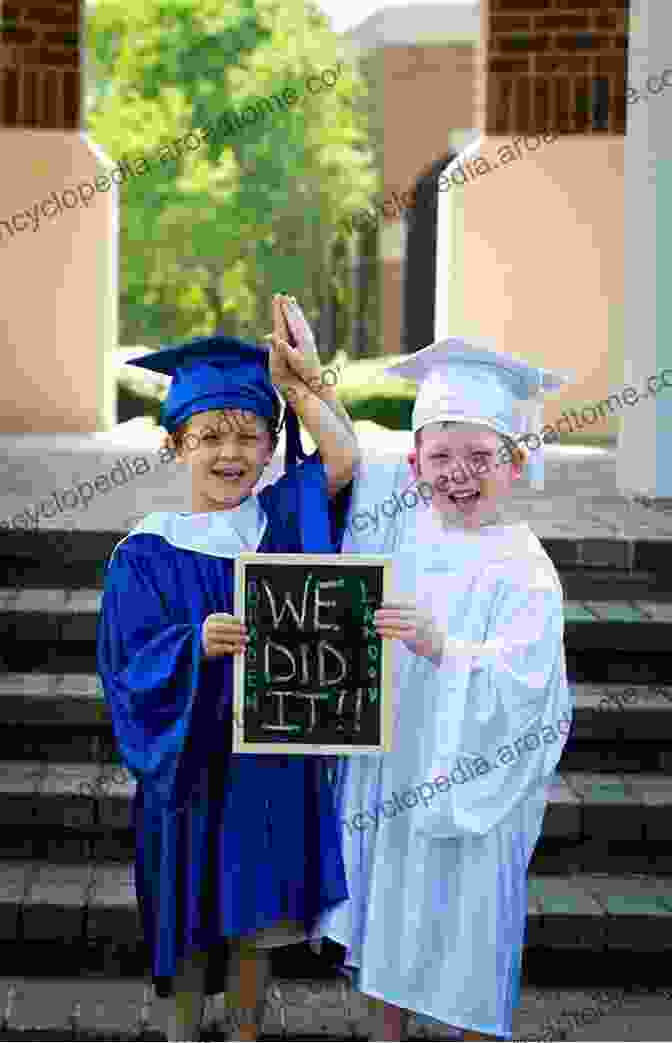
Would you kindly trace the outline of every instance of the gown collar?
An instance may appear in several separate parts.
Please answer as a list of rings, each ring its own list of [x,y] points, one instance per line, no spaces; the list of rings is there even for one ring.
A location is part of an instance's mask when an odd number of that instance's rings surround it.
[[[163,537],[168,543],[177,548],[208,554],[212,556],[232,558],[244,551],[256,551],[265,533],[267,519],[257,496],[250,496],[233,510],[193,513],[155,512],[148,515],[127,535],[126,540],[135,535],[150,534]]]

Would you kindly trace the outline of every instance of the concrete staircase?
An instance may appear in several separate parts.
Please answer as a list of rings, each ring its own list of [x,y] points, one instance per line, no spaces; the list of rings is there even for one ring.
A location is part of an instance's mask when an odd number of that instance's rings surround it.
[[[0,561],[0,978],[146,979],[147,959],[135,903],[130,802],[135,784],[119,763],[107,711],[95,673],[95,634],[104,562],[122,533],[18,533],[3,535]],[[541,842],[531,866],[525,972],[528,982],[575,974],[609,986],[633,981],[633,968],[664,978],[672,944],[672,562],[669,542],[544,540],[562,576],[566,594],[566,644],[570,677],[576,691],[576,721],[553,788]],[[352,1004],[332,1039],[356,1038],[362,1015],[358,1002],[333,976],[333,949],[319,957],[300,945],[274,954],[274,976],[287,984],[322,979],[340,1010]],[[72,1035],[40,1036],[36,1029],[30,1038],[163,1038],[150,1016],[146,1013],[125,1036],[95,1035],[94,1027],[71,1026]],[[326,1038],[323,1004],[315,1008],[301,1000],[307,1039]],[[12,1014],[0,1019],[0,1038],[11,1038]]]

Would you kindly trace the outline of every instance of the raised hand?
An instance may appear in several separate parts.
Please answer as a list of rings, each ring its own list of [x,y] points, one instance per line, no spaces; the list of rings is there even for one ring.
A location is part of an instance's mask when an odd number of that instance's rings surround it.
[[[290,299],[284,295],[280,294],[275,294],[272,300],[273,334],[268,336],[285,341],[293,345],[294,341],[292,340],[284,309],[284,302]]]
[[[274,336],[269,361],[269,368],[271,379],[282,395],[293,405],[306,394],[312,391],[316,393],[321,389],[322,381],[319,360],[304,356],[298,350],[282,339],[278,339]]]
[[[311,358],[319,364],[319,357],[313,334],[303,312],[294,298],[283,295],[275,295],[273,302],[274,326],[274,335],[294,346],[304,357]]]

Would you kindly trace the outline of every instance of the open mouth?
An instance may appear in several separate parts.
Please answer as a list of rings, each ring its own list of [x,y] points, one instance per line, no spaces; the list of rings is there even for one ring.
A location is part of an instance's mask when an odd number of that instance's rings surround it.
[[[241,479],[245,473],[245,469],[238,467],[229,467],[211,471],[215,476],[228,481],[236,481]]]
[[[448,498],[458,507],[462,507],[474,505],[480,497],[480,492],[460,492],[451,494]]]

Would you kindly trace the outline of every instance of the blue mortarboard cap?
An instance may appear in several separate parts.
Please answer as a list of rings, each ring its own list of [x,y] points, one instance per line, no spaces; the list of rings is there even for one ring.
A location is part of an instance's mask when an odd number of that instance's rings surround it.
[[[236,409],[247,410],[278,425],[281,412],[281,402],[269,376],[269,349],[222,335],[196,338],[186,344],[149,353],[139,358],[126,360],[128,364],[171,376],[173,380],[161,411],[161,423],[171,433],[194,414],[214,409]],[[290,405],[285,405],[286,465],[293,466],[306,456],[301,445],[298,420]]]
[[[200,337],[178,347],[161,349],[136,359],[128,360],[128,364],[168,375],[173,378],[169,392],[162,406],[161,423],[171,433],[194,414],[213,409],[245,409],[278,425],[282,405],[270,379],[268,365],[268,349],[225,336],[216,336]]]
[[[420,385],[412,416],[413,433],[430,423],[448,421],[484,425],[514,440],[520,440],[521,436],[542,430],[543,392],[558,389],[573,377],[555,373],[484,346],[458,338],[447,338],[418,351],[386,370],[386,374],[416,380]],[[533,486],[538,489],[543,488],[543,440],[539,437],[539,448],[531,451],[527,463],[527,472]]]

